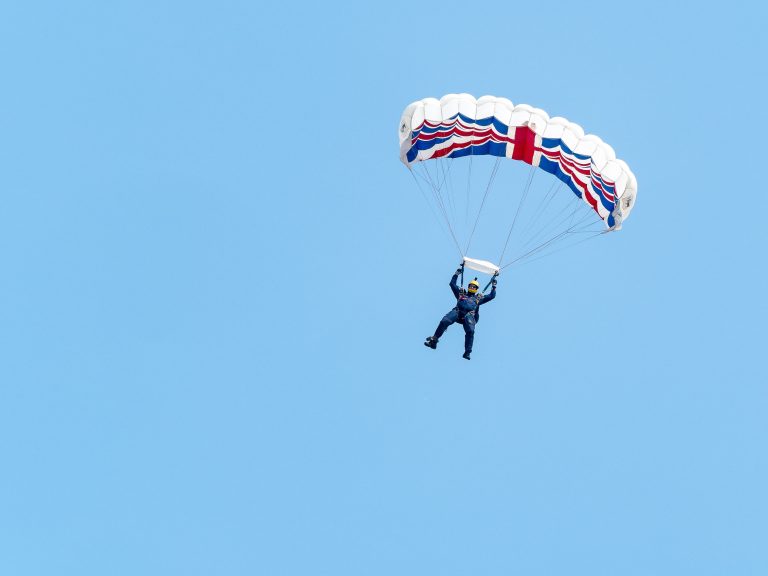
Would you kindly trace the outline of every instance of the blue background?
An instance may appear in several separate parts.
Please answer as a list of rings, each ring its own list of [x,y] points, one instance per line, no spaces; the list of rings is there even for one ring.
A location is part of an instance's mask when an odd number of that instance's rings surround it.
[[[764,6],[749,2],[689,7],[668,2],[497,4],[432,3],[72,2],[5,1],[0,10],[0,573],[10,575],[299,574],[758,575],[768,574],[768,436],[765,356],[766,276],[762,138],[766,135]],[[447,282],[459,259],[398,159],[397,128],[402,108],[417,98],[461,92],[501,95],[568,117],[613,145],[639,178],[638,203],[623,230],[501,276],[498,299],[483,312],[472,362],[461,360],[461,329],[450,330],[435,353],[420,344],[452,302]]]

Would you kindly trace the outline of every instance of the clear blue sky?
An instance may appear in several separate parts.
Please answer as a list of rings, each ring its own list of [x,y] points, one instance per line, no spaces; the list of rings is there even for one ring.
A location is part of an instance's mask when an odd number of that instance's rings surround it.
[[[699,576],[768,574],[768,379],[765,366],[767,203],[761,180],[766,118],[764,7],[755,2],[681,6],[671,2],[515,4],[452,3],[68,2],[5,1],[0,12],[0,573],[11,575],[477,575]],[[408,102],[451,92],[500,95],[567,117],[610,142],[639,178],[638,202],[624,230],[501,275],[498,299],[483,312],[472,362],[461,360],[461,328],[450,330],[435,353],[421,344],[453,302],[447,284],[458,258],[398,158],[397,121]]]

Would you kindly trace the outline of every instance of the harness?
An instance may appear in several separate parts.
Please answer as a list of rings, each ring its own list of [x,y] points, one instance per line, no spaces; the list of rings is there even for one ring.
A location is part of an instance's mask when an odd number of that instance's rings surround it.
[[[457,300],[457,304],[455,308],[458,314],[458,321],[463,322],[466,317],[470,316],[474,318],[475,322],[479,321],[479,306],[483,296],[480,292],[474,296],[468,296],[463,290]],[[464,311],[460,309],[459,302],[469,300],[471,300],[474,299],[477,305],[475,309],[470,311]]]

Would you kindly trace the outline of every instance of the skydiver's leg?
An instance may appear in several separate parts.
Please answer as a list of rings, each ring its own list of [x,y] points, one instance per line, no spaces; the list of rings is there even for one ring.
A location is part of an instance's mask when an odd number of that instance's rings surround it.
[[[475,319],[471,316],[467,316],[464,320],[463,324],[465,332],[465,354],[469,355],[472,351],[473,343],[474,339],[475,325]]]
[[[458,313],[456,310],[452,310],[447,314],[446,314],[440,322],[433,336],[435,340],[438,340],[444,333],[448,326],[458,321]]]

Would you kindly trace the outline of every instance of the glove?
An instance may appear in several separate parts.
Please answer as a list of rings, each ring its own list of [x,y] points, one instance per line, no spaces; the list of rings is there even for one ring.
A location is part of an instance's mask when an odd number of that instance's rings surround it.
[[[494,278],[491,283],[493,289],[495,289],[497,285],[497,281],[496,278]]]
[[[459,275],[462,274],[464,268],[463,265],[456,270],[455,275]]]

